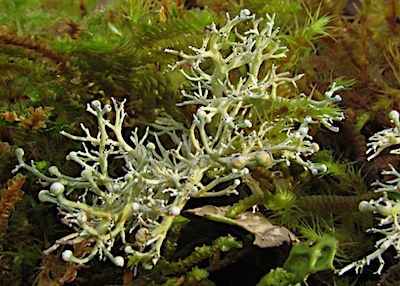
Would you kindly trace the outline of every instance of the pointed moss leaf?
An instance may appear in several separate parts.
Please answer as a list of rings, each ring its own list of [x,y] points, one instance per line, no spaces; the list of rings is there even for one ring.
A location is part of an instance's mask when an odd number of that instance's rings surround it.
[[[274,225],[260,213],[245,212],[233,218],[226,218],[226,213],[230,208],[230,206],[216,207],[217,206],[206,205],[206,206],[188,210],[186,211],[195,215],[204,217],[211,220],[238,226],[243,228],[255,236],[254,244],[262,248],[274,247],[282,245],[284,243],[290,243],[298,240],[296,236],[290,231],[287,228]]]
[[[137,251],[133,251],[129,257],[128,264],[127,266],[130,267],[137,265],[140,262],[145,262],[149,260],[152,256],[149,254],[145,253],[141,253]]]
[[[32,102],[36,102],[40,99],[40,95],[38,91],[34,90],[30,92],[26,95],[31,99]]]
[[[243,247],[243,243],[241,241],[237,241],[234,237],[229,236],[229,237],[224,238],[219,241],[219,247],[222,252],[226,252],[233,248],[234,248],[238,249]]]
[[[195,281],[199,281],[208,277],[209,276],[209,272],[204,269],[201,269],[197,267],[194,267],[188,274],[190,277],[191,278],[195,280]]]
[[[49,164],[49,162],[42,160],[43,161],[36,162],[35,165],[36,169],[40,171],[46,170],[48,168]]]
[[[189,219],[183,216],[180,215],[176,217],[171,227],[176,226],[174,225],[182,224],[186,223],[190,221]]]

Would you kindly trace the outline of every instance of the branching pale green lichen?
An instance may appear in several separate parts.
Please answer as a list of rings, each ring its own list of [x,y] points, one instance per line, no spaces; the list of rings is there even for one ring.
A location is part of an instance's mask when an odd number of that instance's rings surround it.
[[[122,136],[122,125],[125,114],[123,107],[125,102],[118,103],[113,99],[115,114],[114,124],[105,117],[113,108],[107,104],[103,108],[98,101],[93,101],[86,109],[98,118],[99,129],[97,136],[91,135],[90,131],[82,125],[86,136],[76,136],[63,132],[62,134],[72,139],[83,142],[83,151],[70,152],[66,159],[76,162],[82,167],[81,177],[76,178],[70,177],[60,173],[56,166],[49,167],[50,178],[35,169],[34,164],[28,165],[22,160],[23,153],[20,148],[17,152],[19,164],[16,169],[24,168],[36,175],[44,186],[50,185],[48,190],[42,190],[39,194],[39,199],[44,202],[50,202],[58,204],[65,223],[73,228],[76,232],[57,241],[47,252],[54,251],[60,244],[74,244],[84,242],[92,244],[92,252],[87,256],[78,258],[73,256],[72,251],[68,250],[64,251],[63,256],[65,260],[80,263],[85,263],[90,260],[98,253],[100,257],[106,256],[119,266],[124,264],[123,257],[112,255],[111,250],[118,236],[126,245],[126,233],[135,233],[138,251],[142,252],[147,246],[151,249],[147,251],[148,257],[157,258],[163,240],[174,217],[178,215],[183,203],[187,200],[187,196],[177,196],[171,199],[171,193],[176,192],[178,185],[176,175],[159,169],[155,157],[163,158],[154,152],[155,148],[154,143],[145,144],[147,134],[139,140],[137,133],[133,133],[128,144]],[[109,172],[109,163],[114,159],[124,160],[124,176],[112,178]],[[68,199],[73,195],[78,195],[77,201]]]
[[[400,134],[399,129],[400,131],[399,113],[394,110],[389,113],[389,117],[395,126],[396,127],[385,129],[373,135],[370,139],[371,142],[367,144],[368,148],[367,153],[373,153],[368,157],[368,161],[374,158],[380,154],[383,150],[392,146],[400,143]],[[400,149],[397,148],[390,151],[391,154],[400,154]]]
[[[360,202],[359,209],[362,212],[371,212],[377,215],[379,221],[378,228],[370,228],[367,232],[377,233],[384,236],[375,243],[376,250],[372,253],[361,259],[350,264],[338,271],[339,275],[343,274],[348,271],[354,268],[357,273],[361,271],[366,265],[369,265],[372,260],[378,259],[380,264],[379,267],[375,273],[380,274],[385,264],[385,260],[382,256],[385,251],[390,247],[394,247],[398,254],[400,254],[400,226],[399,222],[400,214],[400,199],[391,197],[389,193],[399,194],[400,186],[400,174],[393,166],[389,164],[390,170],[382,171],[382,175],[389,175],[393,178],[384,183],[377,181],[371,185],[377,186],[376,192],[382,192],[383,196],[376,200],[364,201]],[[370,147],[366,153],[372,153],[368,159],[373,159],[384,150],[400,143],[400,128],[399,113],[396,111],[391,111],[389,117],[395,127],[382,130],[373,135],[370,139],[371,143],[366,144]],[[400,148],[395,148],[389,152],[395,154],[400,154]]]
[[[278,36],[278,29],[273,30],[274,18],[267,15],[267,21],[262,28],[263,18],[257,19],[247,10],[243,10],[240,15],[235,17],[219,30],[213,24],[201,48],[190,47],[196,53],[190,56],[182,52],[166,50],[184,59],[172,67],[190,66],[190,73],[180,69],[186,78],[192,82],[193,93],[182,92],[189,100],[182,103],[199,105],[189,132],[194,146],[199,154],[206,154],[219,163],[229,168],[238,169],[255,166],[261,161],[269,167],[281,161],[286,161],[289,165],[292,160],[316,172],[326,166],[318,166],[302,159],[306,156],[310,155],[319,150],[318,144],[312,142],[312,137],[307,134],[311,124],[319,123],[336,132],[337,128],[332,125],[334,121],[343,119],[343,113],[333,105],[342,99],[333,93],[342,87],[333,86],[326,92],[324,100],[316,101],[303,94],[279,94],[278,89],[281,85],[289,84],[295,87],[297,81],[301,76],[289,77],[289,72],[278,72],[277,59],[285,57],[286,47],[281,45]],[[172,124],[171,118],[159,118],[157,127],[173,136],[174,127],[179,123]],[[241,35],[235,26],[250,20],[253,27]],[[243,70],[238,79],[231,79],[237,70]],[[207,64],[213,67],[209,72],[203,70],[202,66]],[[273,141],[277,132],[287,134]],[[287,106],[286,112],[278,112],[279,106]],[[279,153],[280,160],[272,157],[272,153]],[[239,157],[230,157],[238,150]],[[200,136],[196,137],[196,128]],[[275,126],[281,127],[278,131]]]
[[[75,178],[63,174],[54,166],[49,169],[50,176],[40,173],[33,164],[24,163],[22,149],[17,150],[19,164],[15,170],[23,168],[33,173],[46,188],[39,193],[39,200],[58,204],[64,222],[76,232],[57,241],[47,252],[52,251],[62,244],[71,245],[84,242],[92,250],[83,257],[75,257],[71,250],[64,250],[63,255],[64,260],[85,264],[95,256],[107,257],[118,266],[124,266],[124,256],[129,257],[128,265],[142,264],[147,267],[152,267],[160,257],[161,247],[170,226],[190,198],[218,196],[236,194],[236,188],[243,183],[254,194],[262,193],[250,171],[256,167],[269,169],[279,163],[297,163],[315,173],[327,170],[325,165],[312,163],[306,158],[320,149],[309,133],[310,126],[320,124],[336,132],[333,122],[343,119],[343,114],[335,105],[341,97],[333,94],[341,87],[332,86],[323,99],[319,101],[298,92],[295,83],[300,76],[291,77],[287,71],[279,72],[278,59],[285,57],[286,48],[279,43],[278,30],[273,28],[274,18],[267,15],[267,20],[257,19],[248,10],[244,10],[219,29],[212,24],[200,49],[191,47],[195,54],[191,55],[180,52],[167,50],[183,58],[173,68],[189,66],[191,71],[181,70],[195,90],[182,92],[187,99],[181,105],[193,105],[197,108],[190,126],[186,126],[167,115],[160,117],[154,125],[158,131],[152,143],[148,138],[148,130],[142,138],[136,129],[128,142],[123,138],[124,102],[119,103],[113,99],[113,106],[108,105],[102,106],[97,100],[88,105],[86,110],[98,118],[98,132],[95,136],[82,124],[85,136],[77,136],[62,132],[67,138],[83,142],[83,150],[70,152],[67,158],[81,166],[82,170],[80,177]],[[166,149],[158,138],[162,134],[167,134],[177,147]],[[123,166],[114,177],[109,173],[109,166],[115,160],[123,161]],[[114,246],[117,240],[124,245],[124,253],[118,253]],[[252,27],[244,33],[239,32],[241,24],[251,23]],[[282,93],[278,88],[290,84],[290,92]],[[129,243],[125,237],[132,233],[135,237],[135,243]],[[108,115],[112,110],[116,113],[112,122]]]

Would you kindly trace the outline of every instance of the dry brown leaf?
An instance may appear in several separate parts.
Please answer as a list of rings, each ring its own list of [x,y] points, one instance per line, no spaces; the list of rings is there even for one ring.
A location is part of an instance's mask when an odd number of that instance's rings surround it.
[[[18,174],[7,182],[7,186],[0,190],[0,232],[6,232],[8,225],[8,218],[15,206],[21,199],[25,193],[21,189],[25,181],[25,176],[21,174]]]
[[[27,119],[23,117],[20,117],[21,125],[25,128],[35,130],[42,128],[46,128],[47,127],[46,123],[47,117],[46,119],[47,113],[48,113],[54,109],[52,107],[48,107],[42,108],[44,107],[39,107],[35,108],[31,107],[26,110],[29,112],[29,116]]]
[[[206,205],[198,208],[187,210],[187,212],[198,216],[206,217],[208,219],[229,224],[238,226],[243,228],[255,236],[254,244],[262,248],[274,247],[282,245],[284,243],[299,242],[296,237],[291,231],[284,227],[274,225],[260,213],[246,212],[238,215],[234,218],[227,218],[225,215],[230,208],[230,206],[215,207],[217,206]]]
[[[7,111],[2,113],[1,112],[0,117],[3,118],[8,121],[13,122],[20,121],[19,116],[13,111]]]
[[[0,155],[4,155],[13,153],[15,152],[8,142],[6,142],[0,141]]]
[[[43,260],[40,274],[38,275],[37,286],[55,286],[64,285],[72,282],[76,279],[77,275],[77,271],[85,266],[62,260],[58,252],[57,254],[50,255],[46,255]]]

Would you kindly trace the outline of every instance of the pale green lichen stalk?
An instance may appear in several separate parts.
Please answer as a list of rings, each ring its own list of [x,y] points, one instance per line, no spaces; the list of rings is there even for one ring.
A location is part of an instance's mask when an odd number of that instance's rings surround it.
[[[274,17],[267,16],[267,22],[262,18],[256,19],[246,8],[236,17],[228,21],[226,25],[219,29],[212,24],[201,48],[190,47],[194,54],[187,55],[181,51],[166,50],[183,58],[171,68],[190,66],[190,71],[181,70],[185,77],[192,82],[193,92],[188,93],[183,90],[183,95],[189,99],[180,105],[194,104],[198,106],[193,123],[187,131],[184,126],[169,117],[158,119],[157,127],[175,137],[174,131],[184,131],[191,136],[191,141],[199,156],[205,154],[227,168],[240,168],[256,166],[261,159],[269,167],[281,161],[289,162],[294,161],[316,172],[326,169],[303,159],[319,150],[318,144],[312,142],[312,138],[308,133],[310,126],[319,123],[336,132],[338,128],[333,126],[333,122],[344,119],[343,113],[333,105],[342,99],[333,93],[342,87],[333,86],[326,92],[323,100],[317,101],[308,96],[294,92],[290,94],[279,94],[278,90],[280,86],[289,85],[296,87],[296,82],[302,75],[291,77],[289,72],[278,72],[278,59],[286,57],[287,48],[281,45],[278,35],[279,28],[274,30]],[[245,33],[239,33],[237,25],[248,20],[253,25]],[[211,70],[204,70],[203,66],[211,66]],[[282,106],[287,107],[284,112],[279,111]]]
[[[156,130],[152,142],[147,138],[148,131],[140,139],[138,131],[134,131],[128,141],[123,137],[124,101],[102,106],[99,101],[94,101],[86,107],[98,120],[98,130],[96,136],[82,124],[85,136],[77,136],[62,132],[67,138],[83,142],[83,150],[70,152],[67,158],[82,167],[81,175],[75,178],[63,174],[54,166],[49,169],[49,175],[41,174],[33,164],[24,163],[22,149],[17,150],[19,164],[16,169],[26,169],[38,177],[45,189],[39,193],[39,200],[58,204],[62,220],[75,231],[71,234],[58,240],[46,253],[55,250],[58,246],[85,243],[92,250],[83,257],[76,257],[71,250],[64,250],[62,257],[66,260],[84,264],[97,255],[101,258],[108,258],[119,266],[123,266],[127,257],[129,266],[139,263],[146,267],[152,267],[160,257],[162,244],[171,225],[190,198],[206,197],[236,194],[238,185],[244,185],[255,195],[263,192],[252,176],[252,168],[271,168],[279,163],[297,163],[315,173],[326,171],[326,166],[311,162],[307,157],[319,151],[319,147],[309,133],[311,126],[320,124],[336,132],[333,122],[343,119],[343,114],[335,105],[341,98],[333,93],[339,89],[334,83],[322,100],[316,100],[297,91],[295,83],[300,76],[291,77],[288,72],[279,70],[279,59],[284,58],[287,49],[279,42],[278,29],[274,29],[274,18],[267,15],[267,19],[257,19],[247,10],[243,10],[240,14],[218,29],[215,24],[211,25],[201,48],[190,47],[195,54],[189,55],[182,52],[167,50],[183,59],[172,68],[190,67],[190,71],[180,70],[192,84],[193,90],[182,92],[187,99],[181,105],[193,105],[196,109],[190,124],[186,125],[165,114],[159,118],[153,126]],[[116,160],[122,162],[123,167],[113,177],[109,172],[109,165]],[[177,147],[166,149],[158,138],[167,134]],[[135,235],[135,243],[129,243],[125,237],[131,234]],[[246,23],[252,26],[246,32],[240,32]],[[116,241],[124,246],[124,251],[115,248]],[[289,92],[282,93],[279,88],[287,85]],[[116,114],[113,121],[109,119],[112,111]]]
[[[393,247],[400,256],[400,227],[399,223],[400,215],[400,200],[396,198],[400,192],[400,174],[393,166],[389,164],[390,170],[381,171],[381,175],[388,175],[393,178],[384,183],[379,181],[372,184],[378,187],[375,192],[380,192],[384,195],[377,200],[363,201],[359,203],[359,210],[364,213],[374,213],[379,221],[378,228],[370,228],[368,232],[376,233],[383,236],[375,244],[375,251],[363,258],[350,264],[338,271],[339,276],[354,268],[357,274],[367,265],[377,258],[380,264],[375,274],[380,274],[385,264],[385,260],[382,256],[388,248]],[[393,128],[385,129],[371,136],[367,153],[372,153],[368,159],[370,160],[376,157],[384,150],[400,143],[400,128],[399,113],[396,111],[391,111],[389,117],[394,125]],[[389,152],[393,154],[400,154],[400,148],[395,148]],[[394,198],[391,194],[395,194]]]
[[[137,253],[127,244],[126,236],[135,232],[136,243],[133,247],[139,251],[137,260],[157,259],[162,244],[170,224],[174,217],[178,215],[183,201],[187,200],[187,195],[172,197],[169,192],[179,185],[177,175],[173,173],[165,173],[158,169],[156,162],[155,145],[150,142],[145,145],[147,133],[143,138],[139,139],[136,131],[131,135],[129,145],[122,136],[122,124],[126,115],[124,111],[124,102],[118,103],[113,99],[115,115],[115,119],[113,123],[106,118],[108,113],[114,109],[109,105],[101,106],[100,102],[94,100],[86,109],[98,118],[98,132],[95,137],[82,123],[81,127],[87,136],[75,136],[62,131],[62,134],[72,139],[83,142],[83,151],[71,151],[66,158],[79,164],[82,169],[80,177],[74,178],[60,173],[57,167],[53,166],[49,168],[50,177],[38,172],[33,163],[29,165],[23,161],[23,151],[19,148],[16,153],[20,164],[15,169],[24,168],[36,175],[44,186],[49,186],[48,189],[39,192],[39,199],[44,202],[50,202],[59,205],[60,214],[65,217],[61,220],[76,232],[59,240],[46,253],[53,251],[60,245],[64,244],[69,245],[84,242],[91,245],[92,252],[84,257],[75,257],[71,250],[64,251],[62,256],[64,260],[80,263],[85,263],[91,260],[94,256],[107,257],[118,266],[124,266],[124,259],[120,256],[114,256],[111,251],[117,239],[127,246],[125,252],[135,255]],[[109,173],[109,163],[116,159],[124,161],[123,167],[124,175],[119,177],[112,177]],[[78,196],[76,201],[68,199],[73,195]],[[146,254],[141,253],[148,247]]]

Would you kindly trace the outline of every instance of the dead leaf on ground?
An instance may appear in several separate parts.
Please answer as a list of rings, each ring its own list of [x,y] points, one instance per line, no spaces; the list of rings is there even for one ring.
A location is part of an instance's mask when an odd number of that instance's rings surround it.
[[[67,284],[72,282],[76,279],[78,270],[85,267],[85,266],[62,260],[60,253],[49,255],[44,256],[43,261],[40,272],[38,276],[37,285],[40,286],[58,286]]]
[[[282,245],[284,243],[299,242],[296,237],[291,231],[284,227],[274,225],[260,213],[246,212],[240,214],[234,218],[229,218],[225,216],[226,212],[232,207],[228,206],[217,207],[215,206],[207,205],[205,206],[188,210],[186,212],[212,220],[238,226],[243,228],[249,232],[255,235],[254,244],[262,248],[275,247]]]
[[[21,200],[24,194],[22,187],[25,181],[25,176],[19,173],[11,179],[8,180],[6,185],[4,188],[0,186],[0,233],[5,233],[8,227],[8,219],[10,215],[14,209],[16,204]]]

